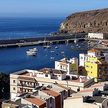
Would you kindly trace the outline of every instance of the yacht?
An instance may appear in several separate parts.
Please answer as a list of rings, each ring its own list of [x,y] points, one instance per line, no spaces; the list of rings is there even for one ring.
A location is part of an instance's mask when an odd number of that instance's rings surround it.
[[[33,49],[29,49],[29,51],[37,52],[38,51],[37,48],[31,48]]]
[[[30,51],[26,51],[27,55],[35,56],[36,54],[36,52]]]
[[[34,48],[30,49],[27,51],[26,52],[27,55],[35,56],[36,55],[38,50],[36,49],[38,48]]]

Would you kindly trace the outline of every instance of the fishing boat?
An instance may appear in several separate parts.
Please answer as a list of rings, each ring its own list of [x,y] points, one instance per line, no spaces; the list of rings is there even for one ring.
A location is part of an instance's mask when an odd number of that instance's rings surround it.
[[[51,48],[51,46],[47,45],[42,46],[45,48]]]

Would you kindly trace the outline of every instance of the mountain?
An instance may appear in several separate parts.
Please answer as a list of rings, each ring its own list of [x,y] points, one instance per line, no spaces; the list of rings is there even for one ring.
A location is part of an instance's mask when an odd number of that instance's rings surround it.
[[[63,33],[76,33],[83,32],[87,33],[90,32],[99,32],[108,33],[108,8],[104,9],[101,9],[88,11],[80,12],[75,13],[67,17],[66,20],[63,21],[60,26],[60,32]]]

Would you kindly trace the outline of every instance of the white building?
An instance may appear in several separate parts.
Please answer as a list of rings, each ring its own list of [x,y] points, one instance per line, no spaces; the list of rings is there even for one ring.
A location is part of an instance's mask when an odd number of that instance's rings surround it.
[[[49,80],[53,79],[57,80],[61,80],[62,81],[64,79],[66,79],[66,72],[59,70],[47,68],[44,68],[38,71],[34,70],[24,70],[20,71],[10,74],[10,92],[11,98],[13,101],[15,96],[16,97],[23,93],[30,92],[28,93],[32,93],[37,86],[39,86],[39,84],[37,80],[35,79],[37,78],[41,78],[47,80],[47,79]],[[43,81],[42,83],[44,83]]]
[[[87,59],[87,54],[79,54],[79,66],[83,66],[84,67],[85,66],[85,62]]]
[[[87,97],[82,97],[78,96],[80,97],[69,97],[65,100],[64,101],[64,108],[75,108],[73,107],[78,108],[108,108],[108,104],[106,103],[108,103],[108,99],[104,97],[99,96],[89,97],[85,98]]]
[[[58,61],[55,61],[55,69],[60,70],[67,72],[67,75],[74,74],[72,73],[77,74],[78,74],[78,58],[73,58],[69,60],[66,58],[64,58]]]
[[[24,93],[29,92],[27,93],[32,93],[35,89],[37,87],[41,84],[48,84],[57,83],[66,87],[70,87],[72,90],[76,91],[80,89],[81,90],[83,89],[94,81],[93,79],[89,79],[88,77],[84,78],[84,79],[79,76],[79,78],[77,75],[71,76],[69,78],[69,74],[68,77],[68,79],[66,79],[67,75],[66,77],[66,72],[54,69],[46,68],[39,70],[39,72],[35,70],[24,70],[20,71],[10,74],[10,96],[13,101],[15,96],[16,97]],[[47,74],[51,72],[52,73],[51,77],[48,77]],[[39,76],[38,74],[42,74],[43,71],[43,78],[42,75]],[[46,72],[47,71],[46,77],[44,74],[46,73]]]
[[[104,34],[102,33],[88,33],[88,38],[100,39],[104,39]]]
[[[79,66],[83,66],[84,68],[85,64],[86,60],[87,61],[92,57],[94,57],[95,58],[95,57],[100,58],[104,58],[107,63],[108,61],[108,53],[102,53],[101,50],[95,49],[90,49],[92,50],[88,50],[87,54],[79,54]],[[95,62],[94,59],[92,60]],[[95,59],[95,61],[96,60],[98,59]]]

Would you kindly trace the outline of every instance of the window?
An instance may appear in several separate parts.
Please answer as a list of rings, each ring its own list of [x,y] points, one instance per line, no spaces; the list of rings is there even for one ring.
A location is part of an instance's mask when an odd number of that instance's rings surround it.
[[[107,105],[108,107],[108,103],[107,101]]]
[[[15,90],[15,87],[13,87],[13,90]]]
[[[103,106],[102,104],[102,108],[106,108]]]
[[[77,89],[77,92],[81,91],[80,90],[79,86]]]
[[[52,98],[50,98],[50,103],[52,103]]]
[[[83,59],[83,57],[80,58]]]
[[[15,80],[13,80],[13,83],[15,83]]]
[[[89,67],[87,64],[86,67]]]
[[[60,69],[62,69],[62,66],[60,66]]]
[[[48,77],[48,74],[45,74],[45,77]]]
[[[64,95],[65,97],[66,93],[64,90]]]

